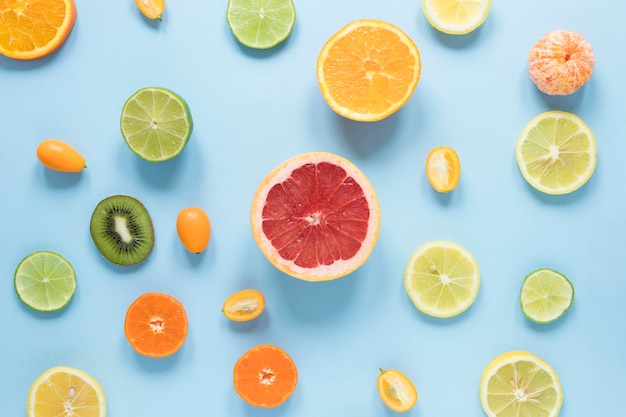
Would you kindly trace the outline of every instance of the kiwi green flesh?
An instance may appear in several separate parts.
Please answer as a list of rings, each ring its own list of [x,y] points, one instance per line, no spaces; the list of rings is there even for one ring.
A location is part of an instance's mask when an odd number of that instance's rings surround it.
[[[116,195],[105,198],[97,205],[92,215],[90,225],[90,232],[95,245],[102,255],[114,264],[126,266],[137,264],[146,259],[153,249],[154,243],[154,231],[152,221],[147,210],[141,202],[133,197],[122,195]]]

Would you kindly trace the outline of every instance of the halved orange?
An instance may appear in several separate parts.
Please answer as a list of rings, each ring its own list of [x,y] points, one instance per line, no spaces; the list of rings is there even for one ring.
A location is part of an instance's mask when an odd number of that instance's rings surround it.
[[[253,289],[245,289],[235,293],[228,297],[224,303],[222,310],[225,317],[233,321],[241,322],[253,320],[254,319],[261,315],[265,307],[265,300],[264,296],[260,291]]]
[[[317,61],[317,77],[323,98],[333,110],[342,116],[357,121],[372,122],[386,118],[404,106],[415,90],[421,73],[421,63],[419,51],[412,39],[397,26],[383,21],[370,19],[360,19],[346,25],[330,38],[322,48]]]
[[[294,277],[309,281],[321,281],[339,278],[359,268],[369,257],[377,240],[380,224],[380,208],[375,191],[364,174],[348,160],[335,154],[323,152],[312,152],[293,157],[274,169],[261,183],[254,197],[251,212],[251,223],[253,235],[258,246],[270,262],[280,270]]]
[[[186,338],[188,326],[186,313],[181,303],[171,295],[155,292],[142,294],[129,307],[125,318],[124,329],[126,337],[134,350],[145,356],[157,358],[168,356],[179,350]]]
[[[263,344],[251,348],[240,357],[234,367],[234,387],[238,395],[249,404],[256,407],[267,408],[276,407],[284,403],[292,394],[296,388],[298,377],[297,369],[293,360],[282,348],[269,344]]]
[[[27,60],[40,58],[48,55],[57,50],[65,41],[72,29],[76,18],[76,8],[74,0],[0,0],[0,54],[16,59]]]
[[[458,155],[453,148],[446,146],[440,146],[432,150],[427,157],[426,162],[426,172],[429,182],[436,191],[446,193],[452,191],[457,185],[460,178],[460,173],[461,167]]]

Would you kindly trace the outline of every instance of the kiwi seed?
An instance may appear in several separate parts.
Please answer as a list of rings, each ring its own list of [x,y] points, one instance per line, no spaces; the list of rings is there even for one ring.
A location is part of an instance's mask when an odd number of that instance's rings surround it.
[[[133,197],[122,195],[116,195],[105,198],[97,205],[92,215],[90,225],[90,233],[97,248],[103,256],[114,264],[126,266],[136,264],[147,258],[154,246],[154,231],[152,221],[148,212],[142,203]]]

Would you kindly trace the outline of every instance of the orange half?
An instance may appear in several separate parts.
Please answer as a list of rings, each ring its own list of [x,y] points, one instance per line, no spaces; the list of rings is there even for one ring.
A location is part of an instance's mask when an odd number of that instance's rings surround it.
[[[453,148],[446,146],[440,146],[432,150],[427,157],[426,162],[426,172],[429,182],[436,191],[446,193],[452,191],[457,185],[459,181],[461,167],[458,155]]]
[[[25,60],[37,59],[48,55],[57,50],[65,41],[72,29],[76,18],[76,7],[73,0],[0,0],[0,54],[16,59]]]

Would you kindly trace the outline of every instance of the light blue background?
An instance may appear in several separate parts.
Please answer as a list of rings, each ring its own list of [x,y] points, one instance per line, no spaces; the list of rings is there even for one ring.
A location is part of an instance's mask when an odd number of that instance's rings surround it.
[[[476,391],[481,372],[490,359],[508,350],[527,350],[543,358],[558,371],[564,391],[563,417],[623,415],[626,361],[624,252],[626,235],[625,196],[624,84],[626,4],[620,0],[593,2],[578,0],[495,0],[485,25],[469,35],[453,37],[436,32],[426,21],[419,0],[296,0],[297,23],[287,42],[265,53],[239,46],[225,22],[226,1],[167,1],[162,23],[149,21],[138,12],[132,0],[108,1],[77,0],[77,23],[63,47],[50,57],[27,63],[0,58],[0,117],[2,122],[0,168],[0,229],[2,233],[0,264],[0,415],[24,416],[29,385],[48,367],[65,365],[83,369],[102,383],[110,417],[145,416],[393,416],[377,396],[378,367],[399,369],[412,379],[421,396],[410,417],[484,416]],[[349,276],[329,283],[306,283],[281,274],[265,259],[252,238],[248,217],[252,196],[264,176],[283,160],[307,151],[330,151],[349,158],[367,175],[378,193],[383,216],[378,243],[366,265]],[[420,48],[423,70],[416,91],[404,108],[384,121],[365,125],[338,117],[323,101],[315,77],[316,58],[324,42],[344,24],[365,17],[390,21],[406,31]],[[598,164],[592,179],[576,193],[558,197],[536,192],[521,178],[513,150],[520,131],[535,115],[554,108],[578,114],[598,137]],[[473,253],[481,268],[481,289],[474,305],[459,317],[444,320],[427,317],[414,308],[403,288],[403,273],[409,255],[425,242],[442,239],[457,242]],[[120,109],[128,96],[144,86],[162,86],[176,91],[187,100],[196,124],[188,146],[177,159],[156,165],[142,161],[126,147],[119,130]],[[157,241],[149,260],[137,267],[115,267],[98,254],[89,234],[89,218],[98,201],[112,194],[129,194],[141,200],[152,215]],[[578,31],[593,44],[597,64],[590,82],[571,97],[552,98],[540,93],[528,78],[526,55],[543,34],[558,28]],[[185,305],[189,319],[189,337],[177,355],[158,360],[141,357],[132,350],[122,332],[127,305],[147,290],[169,292]],[[274,343],[288,351],[298,366],[300,378],[295,394],[280,408],[265,410],[249,407],[232,388],[232,365],[245,350],[260,343]],[[75,299],[60,313],[37,314],[21,304],[13,290],[13,273],[20,260],[34,250],[56,250],[72,262],[79,278]],[[574,307],[559,321],[548,326],[531,325],[520,312],[518,296],[523,276],[541,266],[565,272],[576,288]],[[174,223],[179,210],[192,204],[204,207],[212,220],[213,234],[208,250],[199,256],[187,254],[178,240]],[[446,196],[435,193],[427,182],[423,168],[428,151],[442,144],[456,148],[463,168],[458,188]],[[77,176],[45,170],[35,157],[36,144],[51,136],[68,141],[86,157],[88,168]],[[268,308],[258,320],[242,324],[228,323],[219,310],[229,294],[249,286],[264,292]]]

